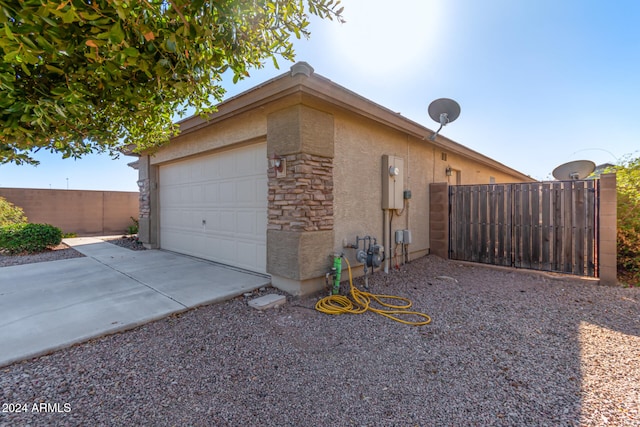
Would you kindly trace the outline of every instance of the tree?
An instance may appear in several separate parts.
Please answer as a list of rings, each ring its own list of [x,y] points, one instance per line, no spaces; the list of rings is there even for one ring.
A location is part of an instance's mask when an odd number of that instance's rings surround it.
[[[25,223],[27,222],[27,218],[24,214],[23,209],[13,204],[2,197],[0,197],[0,227],[2,226],[14,224]]]
[[[618,268],[622,276],[622,279],[630,284],[640,285],[640,157],[635,158],[629,157],[620,163],[611,171],[616,172],[617,190],[617,248]]]
[[[233,72],[234,82],[247,76],[249,68],[260,68],[270,57],[277,66],[276,55],[291,61],[294,57],[291,35],[309,37],[309,15],[342,21],[340,1],[326,0],[294,0],[32,0],[0,0],[0,53],[3,57],[0,68],[0,162],[37,163],[30,154],[40,149],[60,152],[65,157],[78,157],[91,152],[109,152],[114,155],[123,147],[132,145],[139,151],[160,145],[178,132],[173,120],[176,113],[183,115],[188,106],[195,108],[196,114],[209,114],[222,98],[221,76],[227,69]]]

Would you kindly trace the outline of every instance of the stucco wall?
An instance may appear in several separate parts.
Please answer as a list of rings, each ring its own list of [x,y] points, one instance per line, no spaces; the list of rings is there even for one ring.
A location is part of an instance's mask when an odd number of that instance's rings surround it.
[[[138,192],[93,191],[81,190],[59,190],[8,188],[0,188],[0,196],[5,198],[13,204],[22,208],[30,223],[47,223],[58,227],[65,233],[76,233],[81,236],[123,234],[132,223],[131,217],[138,218]]]
[[[381,208],[382,176],[382,156],[386,154],[404,158],[404,190],[411,190],[411,198],[405,211],[393,217],[392,230],[409,229],[413,235],[409,251],[414,257],[426,254],[429,248],[429,184],[433,182],[448,182],[455,185],[456,170],[460,172],[461,184],[489,183],[492,177],[495,182],[520,182],[520,179],[478,162],[443,150],[427,140],[418,139],[388,128],[373,121],[343,112],[335,115],[335,145],[334,172],[335,228],[334,251],[347,253],[350,261],[355,261],[355,251],[343,248],[344,239],[354,244],[356,236],[373,235],[381,244],[383,240],[383,212]],[[446,175],[447,166],[454,170],[451,176]]]
[[[250,143],[259,138],[264,139],[267,127],[266,114],[263,110],[259,110],[240,114],[223,121],[199,129],[194,131],[182,134],[172,140],[170,144],[166,145],[150,156],[151,166],[177,159],[181,159],[202,153],[210,152],[236,144],[244,142]]]
[[[513,176],[481,164],[472,160],[461,156],[455,153],[447,152],[441,149],[435,149],[435,176],[437,179],[433,182],[446,182],[451,185],[483,184],[496,183],[507,183],[522,182],[524,181]],[[452,171],[451,176],[446,176],[445,171],[447,167],[451,167]],[[446,160],[443,160],[442,154],[446,154]]]

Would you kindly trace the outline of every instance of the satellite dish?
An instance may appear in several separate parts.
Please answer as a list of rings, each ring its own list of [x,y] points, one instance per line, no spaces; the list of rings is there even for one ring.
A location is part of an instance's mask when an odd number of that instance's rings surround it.
[[[428,108],[428,114],[436,122],[440,123],[440,127],[438,129],[429,139],[433,141],[441,130],[443,126],[445,126],[449,123],[454,121],[459,117],[461,109],[458,103],[452,99],[444,98],[433,100]]]
[[[595,169],[595,163],[588,160],[578,160],[565,163],[555,168],[552,173],[553,177],[557,180],[579,180],[588,177]]]

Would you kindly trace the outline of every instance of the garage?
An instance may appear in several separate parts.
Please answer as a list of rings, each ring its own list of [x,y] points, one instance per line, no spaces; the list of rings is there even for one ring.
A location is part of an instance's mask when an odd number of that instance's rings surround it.
[[[159,166],[160,244],[161,248],[261,273],[266,273],[267,184],[267,170],[268,166],[266,142],[191,158]]]

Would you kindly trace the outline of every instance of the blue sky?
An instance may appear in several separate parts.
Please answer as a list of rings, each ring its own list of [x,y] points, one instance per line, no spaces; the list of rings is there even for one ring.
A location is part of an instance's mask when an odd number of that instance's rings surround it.
[[[432,100],[442,97],[454,98],[461,106],[461,116],[442,130],[443,135],[540,180],[550,179],[555,166],[571,160],[588,159],[598,163],[613,162],[640,149],[640,2],[633,0],[398,0],[343,0],[346,24],[312,19],[312,39],[297,42],[297,60],[310,63],[317,73],[369,99],[432,129],[438,126],[428,117],[427,108]],[[137,173],[126,165],[132,158],[111,159],[106,155],[95,155],[75,161],[46,153],[38,157],[41,163],[39,167],[0,165],[0,187],[65,188],[78,189],[137,191]],[[269,64],[264,69],[252,71],[250,78],[233,86],[230,78],[224,81],[228,96],[232,96],[287,71],[291,64],[281,59],[279,71]]]

